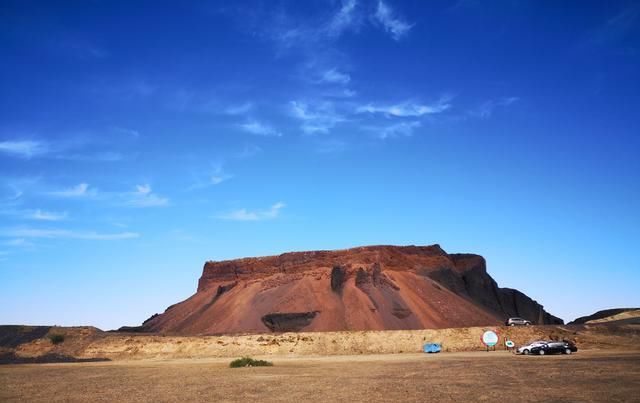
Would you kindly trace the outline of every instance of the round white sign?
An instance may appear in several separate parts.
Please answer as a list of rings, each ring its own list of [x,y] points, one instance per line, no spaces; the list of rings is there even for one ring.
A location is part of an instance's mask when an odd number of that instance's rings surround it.
[[[511,348],[515,347],[515,343],[513,341],[509,340],[508,339],[505,343],[505,346],[509,348]]]
[[[489,330],[484,332],[481,339],[483,344],[484,344],[489,347],[491,347],[495,346],[498,342],[498,335],[493,331]]]

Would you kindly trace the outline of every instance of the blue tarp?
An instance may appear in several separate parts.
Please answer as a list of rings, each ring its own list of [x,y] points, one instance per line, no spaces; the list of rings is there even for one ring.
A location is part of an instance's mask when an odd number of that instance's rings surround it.
[[[426,353],[437,353],[441,352],[441,345],[438,343],[428,343],[423,346],[423,351]]]

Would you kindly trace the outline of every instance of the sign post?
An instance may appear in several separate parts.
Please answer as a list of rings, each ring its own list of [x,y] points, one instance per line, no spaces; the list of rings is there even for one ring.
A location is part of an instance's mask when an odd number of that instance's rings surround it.
[[[515,343],[511,340],[505,340],[505,345],[507,349],[507,350],[511,351],[515,346]]]
[[[481,342],[487,347],[487,351],[489,351],[489,348],[493,348],[495,351],[495,346],[498,342],[499,338],[496,332],[492,330],[486,330],[481,337]]]

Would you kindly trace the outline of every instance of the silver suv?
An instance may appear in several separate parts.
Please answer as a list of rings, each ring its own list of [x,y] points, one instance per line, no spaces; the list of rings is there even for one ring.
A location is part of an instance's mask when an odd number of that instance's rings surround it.
[[[507,320],[506,323],[507,326],[525,325],[527,326],[532,324],[531,321],[518,317],[512,317]]]

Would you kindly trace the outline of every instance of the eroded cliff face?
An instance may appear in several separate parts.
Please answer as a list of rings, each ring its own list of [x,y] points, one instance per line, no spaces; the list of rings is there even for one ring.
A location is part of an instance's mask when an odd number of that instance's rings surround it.
[[[554,324],[563,322],[546,312],[542,306],[517,290],[499,287],[487,272],[484,257],[470,254],[448,254],[437,245],[427,246],[370,246],[345,250],[286,253],[282,255],[206,263],[195,294],[187,300],[169,307],[164,313],[151,318],[143,324],[144,330],[184,334],[234,333],[243,332],[366,330],[437,328],[498,325],[511,316],[521,316],[540,324]]]

